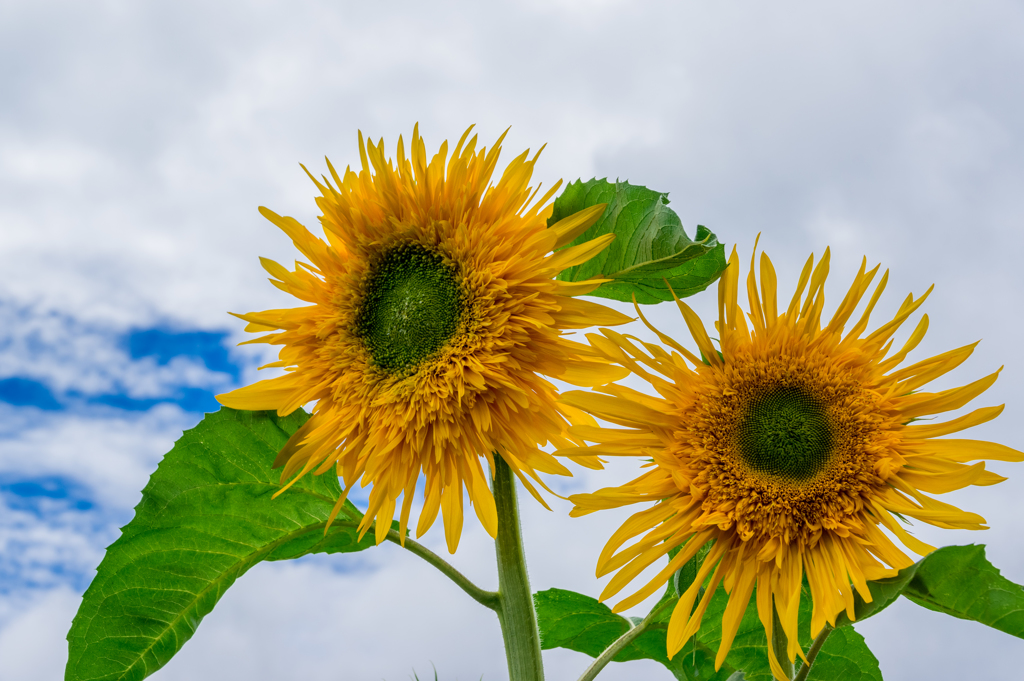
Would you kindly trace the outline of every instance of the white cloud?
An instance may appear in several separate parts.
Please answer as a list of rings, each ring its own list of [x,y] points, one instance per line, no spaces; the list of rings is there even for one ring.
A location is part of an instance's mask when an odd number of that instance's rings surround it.
[[[13,508],[0,500],[3,521],[0,525],[0,575],[3,575],[6,600],[11,600],[10,591],[37,590],[68,586],[83,588],[102,558],[104,547],[115,539],[117,535],[110,513],[84,511],[68,507],[65,503],[44,498],[35,509]],[[0,626],[9,625],[0,614]]]
[[[39,594],[32,594],[37,597],[0,631],[0,678],[4,681],[44,681],[62,678],[67,658],[66,630],[81,600],[80,596],[67,587],[58,587]]]
[[[94,502],[111,510],[124,512],[134,507],[141,496],[141,491],[160,460],[185,429],[193,426],[197,416],[184,413],[175,405],[159,405],[145,412],[125,414],[114,409],[68,414],[60,412],[39,414],[18,422],[20,427],[17,433],[5,433],[0,443],[0,470],[30,477],[53,475],[67,477],[88,487]],[[16,409],[0,404],[0,415],[16,413]]]

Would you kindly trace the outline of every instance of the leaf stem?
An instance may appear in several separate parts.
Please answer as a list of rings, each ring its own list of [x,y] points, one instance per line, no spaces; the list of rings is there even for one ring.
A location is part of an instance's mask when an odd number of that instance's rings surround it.
[[[403,545],[401,534],[392,528],[387,534],[386,539],[398,545],[429,563],[450,579],[472,598],[489,609],[497,611],[499,604],[499,593],[485,590],[477,586],[453,566],[426,547],[410,538],[406,537]],[[357,527],[359,523],[351,521],[338,521],[333,524],[337,526]]]
[[[506,462],[497,454],[493,457],[494,463],[493,489],[498,521],[497,536],[495,543],[499,584],[499,601],[497,611],[504,641],[510,681],[543,681],[544,677],[539,634],[535,609],[529,582],[521,533],[514,475]]]
[[[578,679],[578,681],[592,681],[615,656],[627,645],[643,633],[669,605],[674,605],[675,599],[666,601],[651,611],[640,623],[633,627],[609,645],[591,664]]]
[[[794,681],[805,681],[817,655],[823,646],[830,633],[835,629],[826,622],[823,628],[813,642],[807,653],[807,662],[800,669],[794,678]]]

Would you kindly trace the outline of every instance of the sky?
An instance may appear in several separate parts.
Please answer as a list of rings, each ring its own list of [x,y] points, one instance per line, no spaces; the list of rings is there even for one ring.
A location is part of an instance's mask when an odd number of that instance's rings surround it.
[[[905,295],[936,287],[925,307],[930,333],[911,359],[920,359],[982,339],[973,357],[934,387],[962,385],[1004,366],[1000,379],[974,406],[1007,403],[1002,417],[967,434],[1024,449],[1024,365],[1020,351],[1024,297],[1024,5],[1021,1],[816,3],[555,1],[493,2],[167,2],[7,0],[0,5],[0,561],[0,681],[61,679],[67,654],[65,634],[104,550],[131,516],[143,485],[174,441],[216,407],[213,395],[253,381],[267,351],[243,345],[242,323],[226,314],[294,305],[266,281],[258,256],[289,263],[297,257],[288,239],[256,212],[260,205],[316,226],[315,190],[298,163],[316,173],[358,162],[357,129],[393,149],[418,121],[429,150],[474,124],[485,144],[509,128],[503,160],[546,144],[534,180],[618,178],[667,192],[687,230],[706,225],[747,262],[756,236],[775,263],[784,297],[806,256],[831,246],[830,304],[838,303],[863,258],[891,270],[876,320],[894,312]],[[497,620],[424,563],[391,545],[358,554],[257,565],[231,588],[194,637],[154,679],[320,680],[425,678],[502,680],[506,674]],[[1016,677],[1024,642],[978,624],[937,615],[903,600],[860,626],[888,681]],[[568,504],[553,499],[551,513],[524,499],[523,523],[533,588],[568,588],[597,596],[604,583],[593,576],[598,551],[627,511],[568,519]],[[972,533],[919,526],[916,535],[936,545],[986,543],[990,560],[1010,579],[1024,584],[1024,466],[996,463],[989,467],[1011,478],[996,487],[968,489],[943,498],[986,517],[993,529]],[[475,521],[468,523],[454,563],[482,586],[494,588],[493,546]],[[600,475],[576,468],[574,478],[550,481],[564,495],[634,478],[636,462],[618,462]],[[588,664],[580,653],[545,651],[549,679],[576,678]],[[601,679],[671,678],[652,661],[609,665]],[[663,305],[649,314],[667,333],[686,337],[677,313]],[[713,293],[690,299],[707,320],[713,316]],[[441,552],[444,537],[439,523],[423,542]]]

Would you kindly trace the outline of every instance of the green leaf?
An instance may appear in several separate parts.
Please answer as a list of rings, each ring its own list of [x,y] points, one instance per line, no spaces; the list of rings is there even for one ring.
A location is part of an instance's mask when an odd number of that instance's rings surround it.
[[[831,632],[809,673],[809,680],[831,681],[835,679],[881,680],[878,664],[863,638],[849,626]],[[747,681],[773,681],[768,658],[766,634],[757,613],[756,592],[749,602],[723,667],[728,666],[743,671]],[[707,649],[717,652],[721,641],[722,617],[728,602],[728,595],[720,584],[713,596],[696,637]],[[810,631],[810,622],[813,604],[806,584],[802,590],[798,620],[798,637],[805,654],[813,641]],[[818,665],[826,660],[825,671],[818,670]],[[832,675],[829,670],[848,670]]]
[[[555,201],[549,226],[587,207],[603,203],[609,204],[600,219],[569,245],[576,245],[613,232],[617,237],[607,248],[587,262],[565,269],[557,278],[567,281],[579,281],[598,277],[614,279],[598,287],[591,295],[631,302],[635,295],[637,303],[650,304],[673,300],[672,290],[680,299],[704,290],[719,277],[726,267],[724,248],[713,233],[699,225],[693,241],[687,236],[677,215],[668,205],[667,194],[622,182],[612,183],[594,178],[586,182],[578,181],[568,185]]]
[[[631,623],[624,618],[611,612],[610,608],[593,598],[571,591],[554,588],[534,594],[534,599],[541,635],[541,649],[561,647],[581,652],[596,658],[611,643],[631,628]],[[629,655],[623,651],[615,661],[625,661]]]
[[[877,658],[872,654],[863,637],[850,626],[844,626],[832,631],[815,659],[807,677],[809,681],[834,681],[838,679],[845,681],[883,681]]]
[[[634,626],[629,620],[612,612],[607,606],[588,596],[561,589],[550,589],[534,594],[542,649],[561,647],[583,653],[596,658],[611,644]],[[676,678],[685,681],[725,681],[735,670],[725,665],[717,674],[714,670],[714,653],[699,644],[689,645],[670,661],[666,654],[666,624],[661,623],[653,625],[624,647],[612,661],[621,662],[649,658],[667,667]]]
[[[977,621],[1015,636],[1024,638],[1024,588],[1006,579],[986,560],[983,546],[968,545],[941,548],[890,578],[867,583],[873,599],[867,603],[855,594],[856,621],[861,621],[882,611],[901,595],[924,607],[961,618]],[[810,679],[860,678],[880,679],[877,662],[859,634],[852,633],[851,622],[843,612],[836,618],[837,630],[830,635],[809,674]],[[767,658],[766,638],[756,612],[755,600],[751,599],[725,663],[742,670],[750,681],[771,679]],[[727,603],[727,596],[720,586],[712,598],[697,637],[706,648],[716,651],[721,638],[721,617]],[[805,586],[800,606],[800,643],[806,651],[811,642],[809,625],[812,602]]]
[[[937,550],[918,563],[918,570],[902,594],[922,607],[963,619],[976,621],[1019,638],[1024,638],[1024,587],[1002,577],[999,571],[986,560],[984,545],[948,546]]]
[[[767,637],[756,611],[756,594],[750,601],[742,619],[724,664],[743,671],[747,681],[772,681],[772,676],[769,665],[767,650]],[[700,628],[695,636],[697,641],[712,652],[712,663],[720,646],[722,635],[722,618],[728,602],[728,595],[720,584],[712,598],[704,615]],[[801,611],[801,621],[809,618],[809,608],[806,615]],[[804,643],[803,636],[800,643]]]
[[[940,548],[916,563],[900,571],[895,577],[867,583],[874,599],[871,603],[866,603],[855,594],[856,621],[878,614],[901,594],[920,606],[960,618],[977,621],[1019,638],[1024,638],[1024,588],[1002,577],[999,571],[986,560],[984,545],[967,545]],[[837,626],[849,625],[850,621],[843,612],[837,619]]]
[[[768,659],[767,638],[756,609],[756,596],[751,598],[722,667],[716,673],[714,663],[721,641],[723,616],[729,597],[720,584],[709,603],[698,632],[670,662],[666,657],[667,627],[672,608],[668,606],[648,629],[623,649],[614,660],[620,662],[636,659],[652,659],[666,666],[677,679],[692,681],[731,681],[731,675],[741,672],[745,681],[773,681]],[[593,598],[568,591],[553,589],[535,595],[543,649],[563,647],[597,657],[609,645],[630,628],[630,622]],[[850,627],[832,631],[809,674],[809,680],[852,679],[856,681],[882,680],[877,661],[861,636]],[[684,589],[692,583],[696,572],[689,563],[700,564],[711,545],[705,547],[670,579],[665,592],[654,609],[678,597],[676,582]],[[811,646],[810,623],[812,604],[809,591],[805,585],[801,599],[799,617],[799,638],[805,652]]]
[[[224,408],[210,415],[175,443],[147,484],[133,520],[122,529],[122,535],[107,550],[70,629],[66,681],[140,680],[158,670],[176,654],[235,580],[259,561],[291,559],[307,554],[360,551],[374,545],[371,534],[359,541],[351,524],[362,516],[348,503],[325,537],[326,519],[341,491],[335,475],[306,476],[275,500],[270,497],[280,489],[278,472],[270,467],[276,455],[292,433],[309,417],[301,410],[281,419],[272,412],[244,412]]]
[[[868,582],[867,584],[872,597],[872,602],[865,602],[855,590],[854,594],[854,603],[855,621],[862,621],[882,611],[894,602],[904,591],[913,578],[922,562],[921,561],[900,571],[894,577]],[[836,618],[836,627],[849,626],[852,622],[843,610]]]

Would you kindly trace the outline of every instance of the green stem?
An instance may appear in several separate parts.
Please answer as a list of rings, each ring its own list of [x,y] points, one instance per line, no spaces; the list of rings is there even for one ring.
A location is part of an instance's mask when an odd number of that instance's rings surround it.
[[[453,566],[421,544],[407,537],[403,544],[401,536],[396,530],[392,529],[387,534],[386,539],[400,546],[421,558],[433,566],[450,579],[474,600],[488,608],[497,611],[499,606],[499,596],[497,592],[487,591],[479,587],[473,583]],[[358,527],[359,522],[343,521],[333,523],[338,526]]]
[[[641,622],[618,638],[604,650],[582,674],[578,681],[592,681],[615,656],[628,644],[643,633],[668,606],[676,604],[676,600],[672,599],[653,609]]]
[[[773,623],[772,629],[773,639],[773,649],[775,656],[787,678],[792,679],[794,674],[793,663],[790,659],[787,651],[788,645],[788,638],[783,628],[776,608],[773,601],[772,611]]]
[[[498,454],[493,456],[495,464],[493,488],[498,520],[497,537],[495,541],[499,582],[499,600],[497,612],[503,634],[510,681],[544,681],[538,625],[526,565],[520,527],[514,475],[507,464]]]
[[[827,638],[834,628],[827,623],[825,623],[824,627],[812,643],[806,656],[807,662],[802,666],[793,681],[805,681],[808,675],[817,655],[823,646]]]

